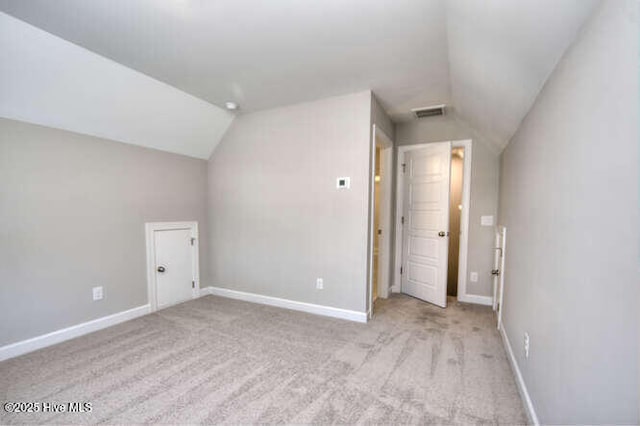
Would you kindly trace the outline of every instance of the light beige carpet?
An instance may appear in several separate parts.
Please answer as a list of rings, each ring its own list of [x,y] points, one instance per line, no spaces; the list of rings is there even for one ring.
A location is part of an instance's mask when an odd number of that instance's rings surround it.
[[[0,363],[0,400],[47,403],[91,402],[91,413],[64,413],[0,414],[0,423],[290,423],[471,424],[482,423],[521,424],[527,421],[490,308],[452,302],[446,311],[406,296],[398,295],[376,303],[376,317],[365,325],[221,298],[208,296],[5,362]]]

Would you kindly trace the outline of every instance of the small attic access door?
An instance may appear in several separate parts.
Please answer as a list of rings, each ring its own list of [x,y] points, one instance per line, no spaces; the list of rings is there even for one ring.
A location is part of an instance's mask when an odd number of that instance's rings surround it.
[[[166,222],[162,223],[146,223],[148,300],[151,312],[198,297],[199,291],[198,227],[196,222]]]

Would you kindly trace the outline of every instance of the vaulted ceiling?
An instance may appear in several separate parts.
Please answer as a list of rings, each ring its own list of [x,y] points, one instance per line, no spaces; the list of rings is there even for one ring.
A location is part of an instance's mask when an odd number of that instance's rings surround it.
[[[0,10],[67,40],[218,106],[229,100],[238,102],[243,111],[252,111],[368,89],[372,89],[394,121],[409,120],[411,108],[443,103],[450,105],[450,111],[500,148],[507,144],[553,68],[598,0],[325,0],[312,2],[295,0],[0,0]]]

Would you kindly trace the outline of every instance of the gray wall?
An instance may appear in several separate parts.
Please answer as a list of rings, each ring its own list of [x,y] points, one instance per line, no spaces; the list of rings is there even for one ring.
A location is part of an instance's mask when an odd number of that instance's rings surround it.
[[[478,138],[471,129],[464,125],[459,121],[453,118],[453,114],[448,111],[447,115],[439,117],[433,117],[422,119],[414,119],[396,124],[396,145],[408,145],[421,143],[438,142],[453,140],[472,139],[474,140]]]
[[[470,221],[467,278],[467,293],[471,295],[492,296],[492,277],[490,273],[493,267],[494,227],[480,226],[480,217],[484,215],[497,215],[500,164],[498,155],[492,146],[480,138],[470,129],[449,117],[414,120],[396,124],[395,133],[395,140],[396,146],[467,139],[473,139],[472,147],[471,196],[469,217]],[[470,272],[478,272],[479,278],[475,283],[469,281]]]
[[[209,160],[209,221],[211,228],[210,285],[265,295],[364,312],[366,308],[367,272],[369,162],[371,111],[371,93],[366,92],[242,115],[235,119],[227,133]],[[336,177],[351,176],[351,190],[336,190]],[[324,277],[324,290],[315,290],[317,277]]]
[[[0,118],[0,346],[142,305],[147,304],[146,283],[145,222],[194,220],[199,222],[201,236],[206,234],[206,161]],[[208,281],[206,266],[207,258],[206,239],[201,239],[202,282]],[[91,287],[104,285],[105,295],[103,301],[93,302]]]
[[[540,420],[547,424],[592,424],[611,423],[634,424],[639,423],[638,366],[638,306],[640,281],[638,243],[639,204],[638,145],[638,7],[635,1],[608,0],[603,2],[554,71],[529,114],[504,152],[502,162],[500,220],[507,228],[504,317],[505,328]],[[522,341],[525,332],[529,333],[531,341],[530,358],[524,358]]]
[[[382,129],[385,134],[393,141],[395,136],[395,125],[390,118],[375,96],[376,95],[371,95],[371,125],[375,124],[378,128]]]

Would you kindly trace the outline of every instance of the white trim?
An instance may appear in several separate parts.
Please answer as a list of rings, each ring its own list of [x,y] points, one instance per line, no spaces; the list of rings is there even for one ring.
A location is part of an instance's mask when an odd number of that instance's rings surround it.
[[[58,330],[32,338],[7,345],[0,348],[0,361],[8,359],[50,346],[124,322],[150,313],[150,304],[137,307],[93,320]]]
[[[511,346],[503,323],[502,323],[499,329],[507,355],[516,379],[516,383],[521,397],[524,403],[525,409],[530,423],[534,425],[538,425],[540,424],[532,401],[529,394],[524,380],[518,365],[513,351]]]
[[[208,295],[212,295],[211,290],[213,287],[207,286],[209,287],[200,287],[199,290],[199,295],[200,297]]]
[[[375,155],[378,137],[381,139],[381,146],[383,150],[388,151],[388,163],[385,164],[388,175],[383,182],[386,190],[380,204],[381,208],[381,225],[387,234],[391,235],[391,212],[392,208],[391,199],[391,176],[393,148],[393,142],[387,134],[373,123],[372,127],[370,153],[370,174],[369,178],[370,182],[369,201],[369,231],[368,242],[369,246],[368,255],[368,295],[367,306],[368,318],[371,318],[373,314],[373,268],[375,228]],[[388,298],[389,288],[389,265],[391,248],[389,244],[384,244],[386,247],[381,246],[379,253],[379,270],[387,271],[379,274],[378,281],[379,286],[378,292],[381,297]],[[386,268],[383,266],[386,262]]]
[[[375,191],[375,158],[376,136],[376,127],[374,123],[371,133],[369,167],[369,195],[368,218],[369,223],[368,236],[367,265],[367,297],[366,301],[367,311],[367,317],[369,320],[372,316],[372,311],[371,307],[373,303],[373,267],[374,237],[374,219],[375,209],[374,205],[375,201],[374,197]]]
[[[499,291],[497,307],[498,307],[498,318],[497,322],[499,328],[502,324],[503,302],[505,273],[506,240],[506,227],[500,225],[498,228],[500,231],[501,237],[501,257],[499,267],[500,274],[499,279]]]
[[[502,256],[501,240],[499,232],[499,228],[497,228],[494,234],[494,259],[493,266],[494,270],[500,269],[500,259]],[[498,276],[494,275],[492,279],[493,295],[493,300],[492,309],[497,312],[497,307],[498,299],[497,295],[498,287]],[[497,327],[499,329],[499,322]]]
[[[367,312],[361,312],[332,307],[321,305],[313,304],[274,297],[217,287],[208,287],[202,289],[202,293],[228,298],[293,310],[314,314],[348,320],[363,323],[367,323]]]
[[[461,295],[459,294],[457,298],[459,302],[467,303],[471,303],[489,306],[492,306],[493,302],[493,298],[489,296],[472,295],[470,294]]]
[[[485,305],[489,299],[489,306],[494,302],[490,296],[479,296],[467,294],[468,256],[469,247],[468,236],[469,232],[471,188],[472,156],[472,140],[451,141],[452,148],[464,147],[463,182],[461,224],[458,276],[458,300],[467,303],[475,303]],[[433,143],[422,143],[424,144],[408,145],[398,147],[396,171],[396,206],[395,261],[393,274],[393,283],[391,290],[395,292],[401,292],[401,283],[400,268],[402,264],[402,223],[401,225],[403,194],[402,187],[403,183],[402,166],[404,159],[404,153],[411,150],[425,148]]]
[[[147,297],[151,312],[157,311],[156,285],[155,242],[155,232],[161,230],[168,230],[189,229],[191,232],[191,237],[195,239],[192,247],[193,253],[192,259],[193,279],[195,286],[192,291],[192,299],[196,298],[200,296],[199,258],[199,240],[198,223],[194,221],[186,222],[155,222],[145,223],[145,231],[147,258]]]

